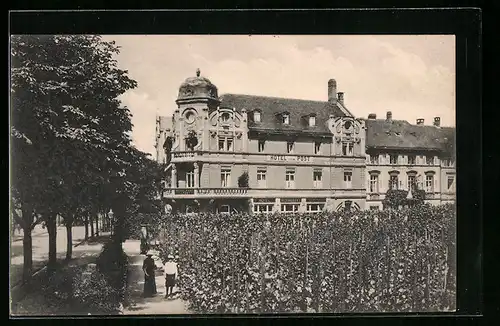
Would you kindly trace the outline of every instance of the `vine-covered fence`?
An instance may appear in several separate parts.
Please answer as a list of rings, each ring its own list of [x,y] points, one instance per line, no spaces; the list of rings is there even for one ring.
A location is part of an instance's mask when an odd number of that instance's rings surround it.
[[[433,207],[427,206],[396,211],[370,211],[347,214],[328,213],[309,215],[218,215],[164,216],[159,227],[162,254],[172,253],[179,256],[180,282],[182,297],[190,303],[192,310],[205,313],[338,312],[392,312],[453,310],[455,306],[455,207],[451,205]]]

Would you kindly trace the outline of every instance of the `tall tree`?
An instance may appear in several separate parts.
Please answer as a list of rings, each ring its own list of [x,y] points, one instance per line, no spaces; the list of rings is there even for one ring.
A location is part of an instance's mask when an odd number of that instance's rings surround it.
[[[24,213],[22,219],[29,222],[21,225],[27,231],[34,226],[31,210],[41,215],[49,230],[49,261],[53,266],[56,256],[56,231],[55,218],[58,213],[63,213],[68,221],[72,221],[80,208],[66,204],[75,200],[75,191],[67,191],[85,185],[90,180],[105,183],[109,181],[103,176],[110,172],[108,162],[113,162],[118,169],[121,164],[117,154],[122,146],[130,146],[129,133],[132,127],[128,109],[123,107],[117,97],[129,89],[136,87],[137,83],[127,76],[127,71],[119,69],[113,56],[119,52],[119,48],[112,42],[105,42],[98,36],[73,35],[69,36],[12,36],[11,41],[12,56],[11,77],[11,125],[13,173],[12,192]],[[91,151],[96,155],[71,163],[75,153],[81,153]],[[25,249],[25,257],[32,255],[29,244]],[[91,205],[91,196],[85,196],[84,204]],[[67,171],[85,171],[80,176]],[[26,259],[25,269],[30,269],[29,259]],[[31,232],[25,232],[29,238]]]

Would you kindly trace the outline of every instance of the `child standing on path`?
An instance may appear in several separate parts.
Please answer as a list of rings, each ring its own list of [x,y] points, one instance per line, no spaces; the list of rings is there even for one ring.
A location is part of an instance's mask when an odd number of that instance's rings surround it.
[[[178,274],[178,268],[177,263],[173,262],[174,257],[172,255],[168,255],[167,260],[167,261],[164,266],[165,277],[165,281],[166,293],[165,298],[167,298],[173,294],[173,286],[174,288],[176,282],[176,278]]]

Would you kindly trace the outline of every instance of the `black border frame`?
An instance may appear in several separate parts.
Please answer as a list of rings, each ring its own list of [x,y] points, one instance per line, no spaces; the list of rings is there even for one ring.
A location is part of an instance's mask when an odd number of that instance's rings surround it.
[[[482,137],[469,135],[482,135],[482,113],[481,10],[474,8],[434,9],[352,9],[330,10],[325,9],[241,10],[204,10],[200,9],[157,11],[45,11],[9,12],[9,34],[220,34],[435,34],[454,34],[456,38],[456,53],[457,181],[457,241],[457,312],[451,316],[477,316],[483,312],[482,257]],[[372,315],[350,314],[328,315],[304,316],[313,319],[318,317],[351,318],[363,319]],[[381,317],[438,316],[449,316],[451,314],[376,314]],[[292,318],[303,315],[287,315]],[[182,317],[197,319],[197,316]],[[225,318],[226,316],[210,315]]]

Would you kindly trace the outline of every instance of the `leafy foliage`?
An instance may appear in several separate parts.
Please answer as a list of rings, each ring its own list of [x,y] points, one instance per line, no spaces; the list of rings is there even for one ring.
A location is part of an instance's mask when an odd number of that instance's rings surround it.
[[[287,214],[267,215],[229,215],[167,216],[163,218],[162,254],[179,254],[180,284],[183,298],[191,303],[191,310],[204,313],[240,312],[249,313],[278,312],[310,312],[431,311],[454,308],[455,286],[455,206],[448,205],[436,207],[422,205],[412,209],[358,212],[349,214],[325,213],[314,215]]]
[[[424,203],[425,199],[425,190],[420,189],[416,189],[412,191],[412,197],[414,198],[409,199],[407,198],[408,194],[408,190],[395,189],[391,189],[386,192],[385,198],[383,202],[384,207],[397,208],[406,206],[411,205],[420,205]]]
[[[132,128],[130,111],[119,101],[119,96],[137,86],[137,82],[130,78],[127,71],[119,68],[114,56],[119,53],[119,47],[113,42],[106,42],[96,35],[24,35],[11,37],[11,122],[12,190],[14,206],[23,211],[23,217],[14,214],[26,229],[33,228],[40,216],[54,231],[50,232],[51,249],[48,261],[55,261],[55,226],[53,222],[57,214],[64,217],[66,225],[71,226],[74,221],[86,215],[94,216],[99,212],[107,212],[111,207],[115,213],[116,237],[124,238],[127,227],[124,222],[128,216],[142,210],[156,211],[154,199],[158,190],[156,179],[158,175],[156,163],[132,146],[130,135]]]
[[[192,130],[190,130],[186,139],[186,144],[188,148],[188,149],[192,150],[198,145],[198,141],[196,133],[196,131]]]
[[[238,187],[243,188],[248,188],[249,186],[249,177],[248,172],[243,172],[238,179]]]

